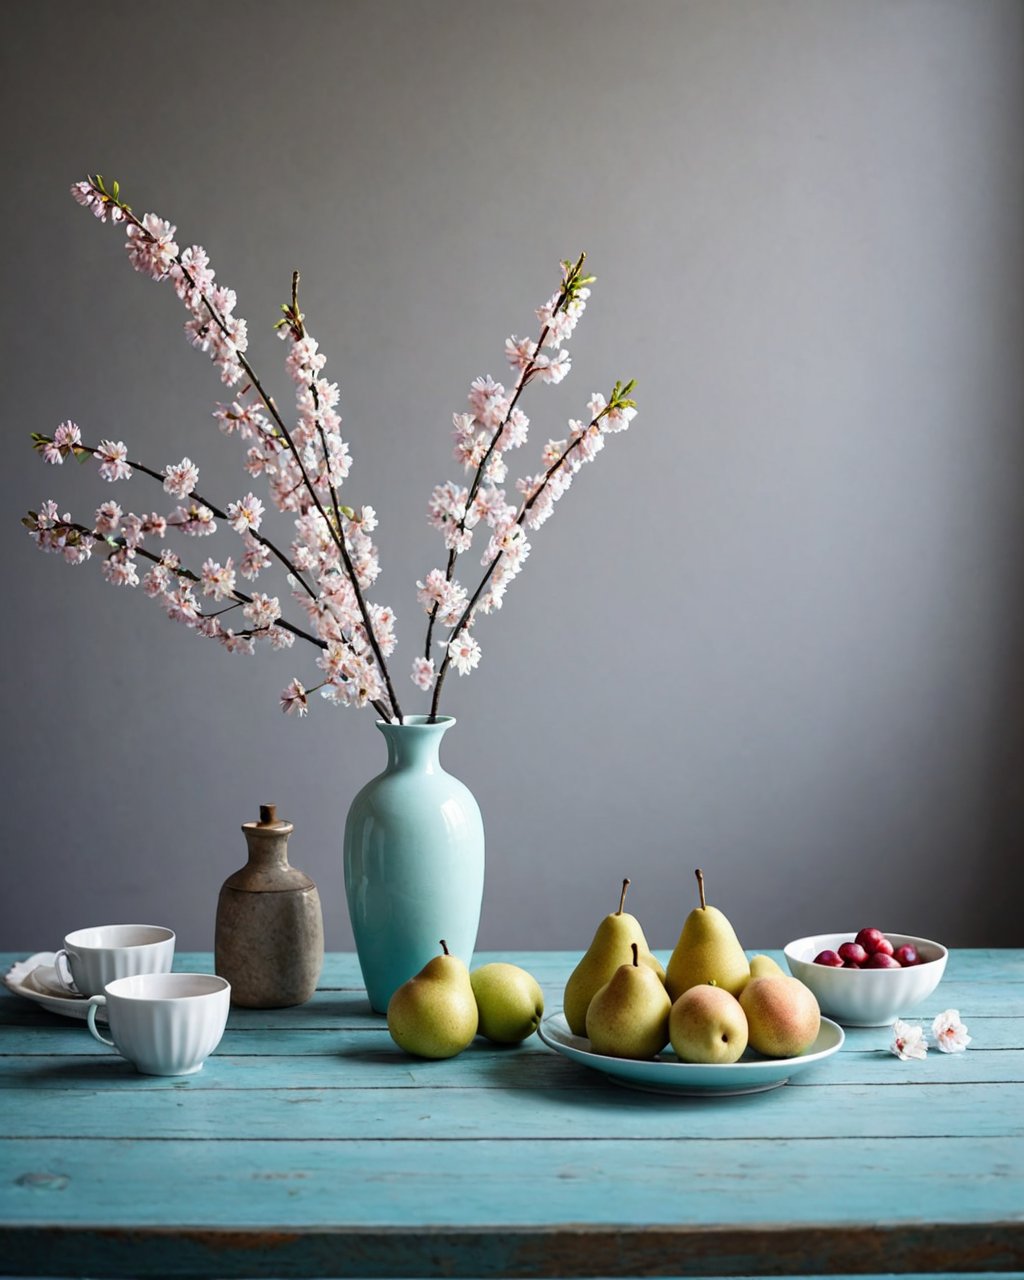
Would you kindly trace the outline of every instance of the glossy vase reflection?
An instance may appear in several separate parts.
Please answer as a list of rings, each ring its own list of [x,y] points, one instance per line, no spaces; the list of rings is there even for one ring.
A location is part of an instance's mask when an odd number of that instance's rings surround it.
[[[470,965],[478,927],[484,879],[484,833],[479,809],[469,789],[441,767],[438,755],[442,736],[456,721],[442,716],[432,725],[425,716],[408,716],[402,725],[377,722],[389,748],[387,768],[359,791],[350,808],[345,828],[344,867],[347,900],[361,969],[372,1007],[383,1014],[395,989],[421,969],[438,951],[443,937],[451,951]]]

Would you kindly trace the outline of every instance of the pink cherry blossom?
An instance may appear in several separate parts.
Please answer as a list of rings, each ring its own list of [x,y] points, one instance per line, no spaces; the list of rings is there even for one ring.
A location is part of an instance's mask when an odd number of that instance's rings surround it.
[[[201,612],[199,603],[194,596],[192,588],[187,582],[180,581],[175,589],[165,594],[163,599],[165,608],[169,617],[174,621],[178,621],[190,626],[195,623]]]
[[[171,579],[169,570],[164,565],[155,565],[143,576],[142,585],[145,594],[151,598],[162,597],[167,590]]]
[[[240,534],[259,530],[263,515],[265,510],[262,502],[250,492],[243,498],[236,502],[230,503],[227,508],[229,522],[234,530]]]
[[[165,467],[163,487],[170,494],[180,499],[188,497],[194,490],[198,482],[199,469],[188,457],[184,457],[180,463]]]
[[[167,522],[165,518],[157,513],[151,513],[142,517],[141,532],[143,535],[161,538],[165,536],[167,526]]]
[[[231,628],[222,628],[216,637],[226,651],[232,654],[240,654],[244,656],[252,656],[256,650],[252,637],[235,633]]]
[[[66,456],[72,453],[75,447],[81,444],[81,433],[78,425],[69,420],[59,424],[54,433],[52,441],[45,444],[42,449],[42,456],[46,462],[52,465],[60,465]]]
[[[174,241],[175,227],[151,212],[143,215],[141,228],[133,223],[128,224],[126,246],[129,259],[136,270],[149,275],[154,279],[161,280],[167,276],[173,265],[178,252],[178,246]]]
[[[210,267],[208,255],[201,245],[192,245],[180,253],[180,262],[171,264],[169,274],[178,297],[191,309],[198,309],[202,304],[202,296],[210,292],[214,285],[215,273]]]
[[[414,657],[411,677],[417,688],[427,692],[431,687],[435,677],[435,670],[433,660],[420,656]]]
[[[123,220],[125,216],[121,208],[106,195],[96,190],[91,181],[81,181],[73,184],[71,188],[71,193],[76,201],[81,205],[90,209],[100,221],[107,222],[108,215],[113,224]]]
[[[96,532],[105,535],[112,534],[117,528],[122,516],[122,509],[115,501],[103,503],[96,511],[95,516],[94,527]]]
[[[129,479],[132,474],[132,469],[126,460],[127,456],[127,448],[123,442],[115,442],[108,440],[102,440],[96,450],[96,457],[100,463],[99,474],[103,479],[111,482]]]
[[[536,341],[528,337],[520,339],[513,334],[505,342],[506,357],[511,367],[522,371],[526,370],[537,354],[537,345]]]
[[[205,638],[220,639],[223,632],[219,617],[215,615],[204,615],[195,620],[194,631]]]
[[[280,602],[277,597],[270,597],[257,591],[253,596],[251,601],[244,606],[242,612],[254,629],[261,630],[269,629],[281,616]]]
[[[239,570],[245,579],[254,580],[262,570],[270,566],[272,562],[269,554],[264,545],[247,533],[244,538],[245,551],[240,562]]]
[[[144,523],[142,517],[130,511],[121,521],[120,527],[122,540],[127,547],[133,550],[142,544],[145,540]]]
[[[417,581],[417,600],[428,614],[436,610],[442,621],[450,620],[446,625],[454,625],[466,604],[467,596],[465,589],[455,580],[447,580],[444,569],[436,568],[429,572],[424,581]]]
[[[292,680],[280,695],[280,700],[282,711],[287,714],[296,714],[301,717],[308,714],[308,705],[306,689],[297,678]]]
[[[537,360],[538,370],[538,375],[544,383],[553,384],[559,383],[567,376],[571,369],[571,359],[567,350],[561,349],[553,357],[538,356]]]
[[[102,573],[105,579],[115,585],[133,587],[138,586],[139,580],[134,560],[134,553],[126,548],[107,557],[102,565]]]
[[[203,563],[201,573],[201,583],[203,594],[212,597],[216,602],[233,597],[236,581],[233,560],[229,557],[223,565],[210,558]]]
[[[499,448],[504,451],[520,447],[527,442],[529,420],[526,414],[517,405],[509,414],[508,421],[499,439]]]
[[[210,509],[201,503],[192,502],[188,507],[180,506],[175,509],[167,519],[167,524],[191,536],[208,536],[216,531],[216,522]]]
[[[479,664],[481,654],[480,645],[464,628],[458,635],[448,641],[447,650],[453,665],[461,676],[467,674]]]

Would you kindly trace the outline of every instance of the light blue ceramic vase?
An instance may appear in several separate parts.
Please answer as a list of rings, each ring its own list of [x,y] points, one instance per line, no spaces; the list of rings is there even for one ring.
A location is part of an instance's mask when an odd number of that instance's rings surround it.
[[[388,766],[355,796],[347,817],[344,842],[344,869],[347,900],[362,974],[373,1009],[383,1014],[394,990],[440,953],[440,939],[470,966],[481,910],[484,873],[484,833],[478,804],[466,786],[443,769],[439,761],[440,741],[455,719],[441,716],[432,724],[427,716],[407,716],[401,725],[377,721],[388,747]]]

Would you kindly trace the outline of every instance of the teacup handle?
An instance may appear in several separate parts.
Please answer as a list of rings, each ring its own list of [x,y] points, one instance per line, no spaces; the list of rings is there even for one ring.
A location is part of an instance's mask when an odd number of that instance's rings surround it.
[[[72,976],[66,950],[62,949],[55,954],[53,966],[58,983],[74,994],[80,994]]]
[[[108,1039],[99,1032],[96,1025],[96,1018],[99,1007],[106,1005],[106,998],[103,994],[90,997],[87,1018],[88,1028],[95,1039],[107,1046],[117,1048],[113,1039]]]

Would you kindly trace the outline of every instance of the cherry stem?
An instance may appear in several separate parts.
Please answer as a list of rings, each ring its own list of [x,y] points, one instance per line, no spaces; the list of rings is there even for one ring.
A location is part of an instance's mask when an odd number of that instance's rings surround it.
[[[696,869],[695,874],[698,884],[700,899],[700,909],[705,910],[707,906],[705,894],[704,877],[701,869]]]
[[[618,910],[616,914],[621,915],[623,912],[627,890],[631,882],[627,877],[623,881]]]

